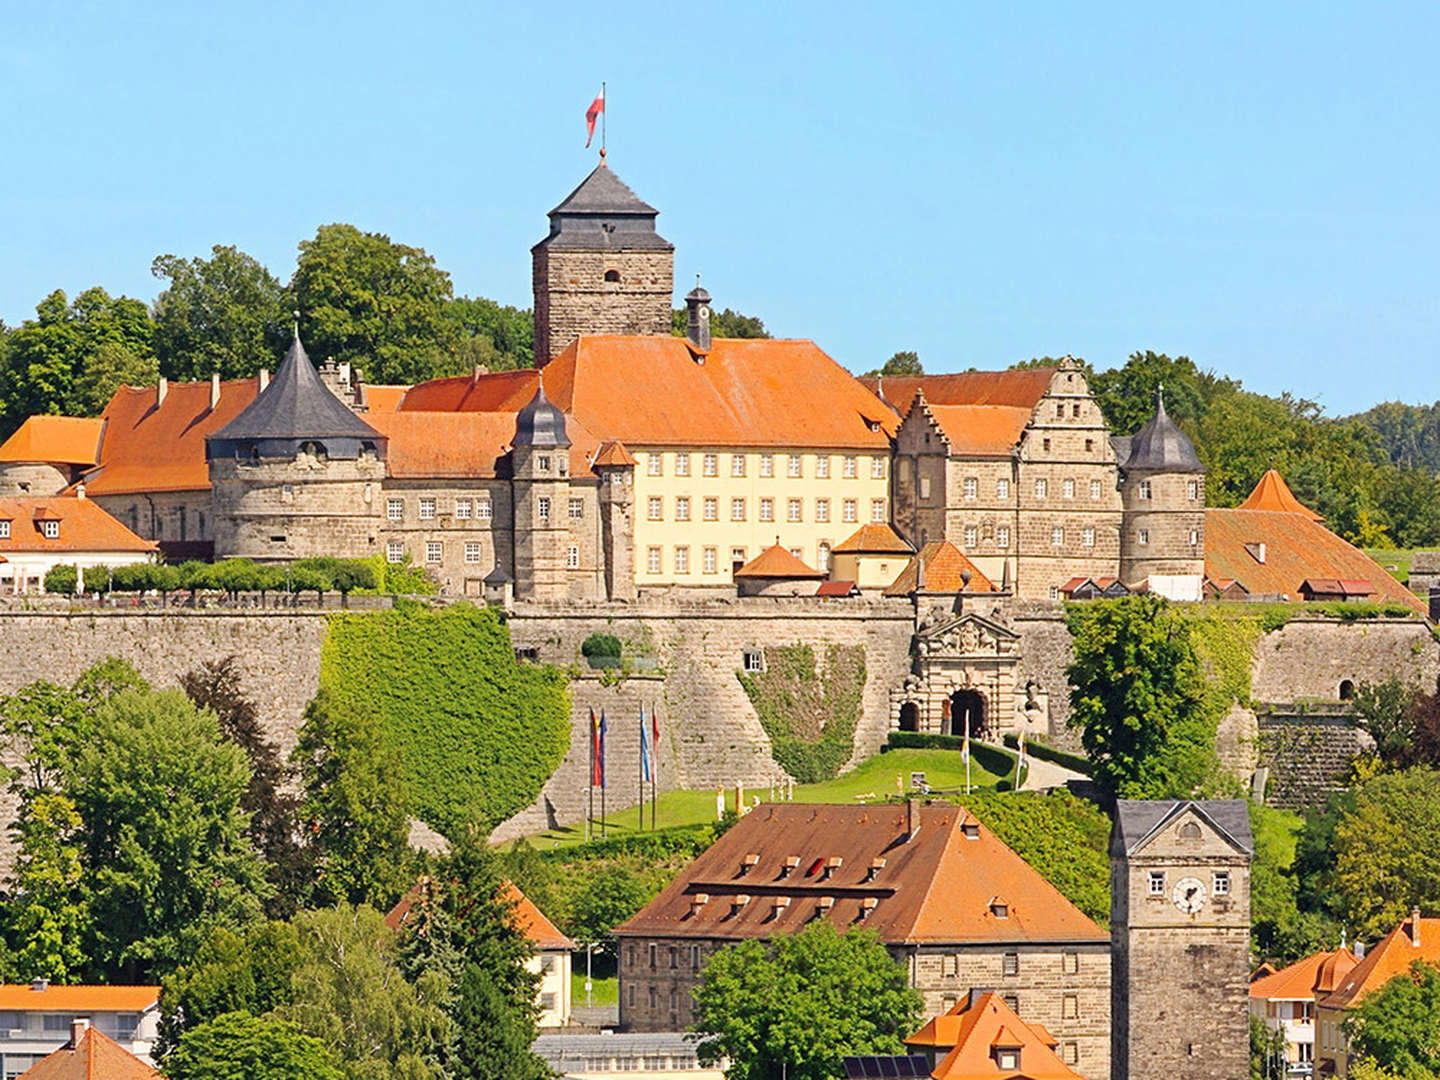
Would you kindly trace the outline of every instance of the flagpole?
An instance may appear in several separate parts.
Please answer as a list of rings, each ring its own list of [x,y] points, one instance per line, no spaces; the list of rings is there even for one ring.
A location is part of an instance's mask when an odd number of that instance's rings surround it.
[[[606,806],[607,778],[605,756],[605,743],[608,727],[603,709],[602,708],[599,742],[599,750],[601,790],[601,831],[602,839],[608,839],[608,826]]]
[[[637,801],[639,816],[638,829],[644,831],[645,775],[646,745],[645,722],[645,712],[642,704],[640,715],[638,768],[639,772],[639,797]]]
[[[656,715],[652,706],[651,771],[651,830],[656,831],[656,809],[658,798],[658,725],[655,720]]]
[[[601,110],[602,133],[602,141],[601,154],[603,160],[606,149],[606,114],[608,111],[608,99],[606,83],[602,81],[602,99],[605,107]]]
[[[587,777],[588,803],[588,809],[586,825],[586,841],[593,840],[594,806],[594,780],[596,741],[594,716],[592,708],[588,741],[590,753],[590,768]]]

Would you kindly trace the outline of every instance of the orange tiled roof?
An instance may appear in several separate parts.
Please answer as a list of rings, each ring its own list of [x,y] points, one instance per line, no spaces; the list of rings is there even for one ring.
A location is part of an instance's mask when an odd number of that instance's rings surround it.
[[[823,447],[887,450],[896,421],[890,410],[811,341],[759,339],[716,339],[701,364],[683,337],[582,335],[545,366],[545,393],[556,405],[601,439],[620,439],[630,445]],[[440,380],[414,387],[401,403],[401,410],[516,411],[534,396],[539,373],[526,370]]]
[[[1020,1080],[1080,1080],[1079,1075],[1063,1063],[1055,1053],[1056,1040],[1042,1025],[1025,1023],[995,992],[986,991],[960,1002],[946,1015],[934,1018],[905,1042],[912,1047],[951,1048],[929,1075],[936,1080],[992,1080],[999,1077]],[[995,1048],[1019,1048],[1017,1069],[1000,1069]]]
[[[1017,407],[1032,410],[1047,391],[1058,368],[1033,368],[993,372],[973,372],[920,376],[862,377],[859,381],[886,401],[902,416],[908,411],[918,391],[923,390],[927,401],[932,405],[980,405]]]
[[[1245,501],[1240,504],[1236,509],[1291,512],[1301,514],[1317,522],[1324,521],[1323,516],[1303,505],[1293,494],[1279,472],[1273,468],[1267,470]]]
[[[155,543],[140,538],[90,499],[71,496],[36,497],[0,497],[0,518],[11,521],[10,535],[0,540],[0,553],[81,552],[128,552],[147,553],[157,550]],[[60,521],[59,536],[53,539],[45,537],[37,523],[47,519]]]
[[[1313,1000],[1318,993],[1328,993],[1338,987],[1340,980],[1359,962],[1349,949],[1337,949],[1316,953],[1284,968],[1261,976],[1250,984],[1249,997],[1266,1000]]]
[[[1419,945],[1414,944],[1412,937],[1414,915],[1408,917],[1369,951],[1365,957],[1353,966],[1331,994],[1320,1001],[1321,1006],[1334,1009],[1354,1008],[1367,995],[1381,988],[1393,978],[1406,972],[1415,961],[1424,961],[1432,965],[1440,964],[1440,918],[1419,918]]]
[[[913,554],[913,547],[906,541],[888,524],[872,524],[864,525],[835,548],[833,554]]]
[[[0,1011],[43,1011],[84,1013],[102,1011],[144,1012],[157,1004],[160,992],[160,986],[114,985],[50,985],[42,990],[35,990],[31,984],[2,984],[0,988]]]
[[[737,940],[798,931],[820,914],[842,929],[856,923],[871,927],[888,944],[1039,942],[1106,942],[1108,935],[962,807],[936,804],[916,807],[921,828],[906,840],[907,806],[764,804],[751,811],[691,863],[647,906],[616,930],[616,934]],[[996,897],[1005,900],[1009,917],[998,918],[990,908]],[[742,872],[747,855],[756,855],[753,866]],[[826,876],[826,865],[831,859],[840,860]],[[961,826],[974,826],[972,839]]]
[[[388,439],[387,462],[389,476],[396,478],[489,478],[509,476],[511,442],[516,430],[516,415],[512,412],[431,412],[399,411],[384,413],[365,413],[364,420]],[[582,476],[590,471],[589,457],[596,452],[596,440],[572,418],[567,418],[567,431],[572,443],[569,453],[571,475]]]
[[[931,541],[923,546],[884,592],[885,596],[907,596],[916,593],[920,565],[924,567],[923,591],[936,593],[981,592],[994,592],[998,589],[968,558],[956,545],[949,541]],[[968,586],[961,576],[968,571],[971,576]]]
[[[515,928],[520,930],[537,950],[568,951],[577,948],[576,944],[562,933],[512,882],[506,880],[502,886],[502,899],[514,903]],[[385,916],[385,923],[391,929],[397,931],[407,922],[411,909],[425,888],[434,883],[433,879],[423,878],[408,891]]]
[[[361,417],[369,422],[370,414],[394,412],[399,408],[402,400],[411,387],[403,385],[381,385],[363,384],[364,401],[367,411]]]
[[[153,1080],[160,1080],[162,1075],[93,1027],[88,1028],[76,1047],[64,1046],[45,1057],[20,1075],[25,1080]]]
[[[774,579],[822,579],[826,577],[824,573],[813,569],[791,553],[777,542],[759,554],[733,573],[735,578]]]
[[[0,447],[0,462],[43,462],[72,465],[92,465],[97,462],[104,421],[100,418],[36,415],[28,418]]]
[[[615,440],[606,440],[600,447],[594,459],[593,464],[599,466],[624,467],[633,467],[637,465],[637,461],[621,441]]]
[[[936,423],[954,455],[996,456],[1009,454],[1018,443],[1033,414],[1032,408],[989,405],[940,405],[926,404],[926,408]]]
[[[1205,574],[1213,583],[1227,578],[1239,583],[1250,595],[1285,596],[1297,601],[1301,599],[1301,585],[1308,579],[1330,577],[1353,584],[1364,580],[1374,587],[1373,600],[1403,603],[1423,614],[1426,602],[1402,586],[1375,561],[1307,515],[1290,511],[1208,508],[1205,512]],[[1264,563],[1259,562],[1259,545],[1264,544]]]
[[[258,379],[222,381],[219,401],[213,411],[210,406],[211,382],[171,383],[164,401],[156,406],[156,387],[119,387],[102,414],[105,424],[98,468],[87,474],[85,481],[90,494],[98,495],[150,491],[208,490],[210,482],[205,453],[205,437],[226,425],[257,397]]]

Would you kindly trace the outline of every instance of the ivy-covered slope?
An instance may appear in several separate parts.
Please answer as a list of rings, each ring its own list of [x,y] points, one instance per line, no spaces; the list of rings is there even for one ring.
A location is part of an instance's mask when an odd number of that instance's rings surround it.
[[[320,684],[334,695],[338,707],[368,707],[378,715],[399,752],[404,774],[400,779],[412,813],[448,835],[474,820],[487,829],[531,804],[569,747],[569,707],[564,676],[554,668],[516,664],[508,629],[493,611],[464,604],[436,609],[407,604],[389,611],[333,614],[321,659]]]
[[[765,671],[754,674],[736,672],[756,711],[762,726],[771,741],[773,759],[800,783],[814,783],[834,778],[852,755],[854,734],[860,716],[866,673],[864,648],[857,646],[829,646],[825,652],[823,669],[817,667],[815,647],[799,641],[793,645],[765,648]]]

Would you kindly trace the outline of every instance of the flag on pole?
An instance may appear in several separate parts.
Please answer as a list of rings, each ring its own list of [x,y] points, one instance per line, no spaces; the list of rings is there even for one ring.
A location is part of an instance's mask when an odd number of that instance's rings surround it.
[[[652,753],[646,719],[645,709],[642,704],[640,718],[640,745],[642,780],[647,783],[653,781],[654,773],[652,758]]]
[[[651,713],[651,751],[652,781],[658,781],[658,746],[659,740],[658,711],[652,708]]]
[[[1018,766],[1023,768],[1026,760],[1025,733],[1023,729],[1019,732],[1018,739]]]
[[[964,730],[962,746],[962,760],[968,764],[970,757],[970,736],[968,718]]]
[[[590,711],[591,731],[591,774],[590,787],[603,786],[603,741],[601,723],[592,707]]]
[[[587,136],[586,148],[589,148],[593,139],[594,129],[598,118],[605,110],[605,94],[603,86],[601,91],[586,110]]]
[[[604,792],[606,786],[605,750],[607,729],[606,713],[602,707],[597,733],[598,743],[597,763],[598,785]]]

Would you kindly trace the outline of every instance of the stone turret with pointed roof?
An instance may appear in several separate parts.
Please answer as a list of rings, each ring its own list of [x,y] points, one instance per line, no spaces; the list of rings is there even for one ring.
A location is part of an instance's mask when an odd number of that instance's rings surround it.
[[[602,153],[600,164],[549,215],[550,233],[532,248],[536,363],[542,366],[579,334],[671,334],[674,247],[656,232],[657,210],[642,200],[609,168]]]
[[[1149,582],[1151,589],[1172,599],[1199,600],[1204,571],[1204,468],[1191,441],[1167,414],[1161,392],[1157,392],[1155,415],[1134,437],[1112,439],[1122,474],[1121,493],[1123,512],[1120,543],[1120,579],[1130,586]]]

